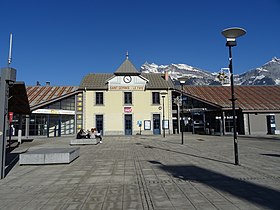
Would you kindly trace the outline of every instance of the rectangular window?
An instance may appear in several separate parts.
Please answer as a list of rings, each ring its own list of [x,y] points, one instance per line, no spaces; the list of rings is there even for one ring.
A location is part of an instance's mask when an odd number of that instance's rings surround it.
[[[96,105],[103,105],[103,92],[96,92]]]
[[[152,104],[160,104],[160,93],[158,92],[152,92]]]
[[[132,104],[132,92],[124,92],[124,104]]]

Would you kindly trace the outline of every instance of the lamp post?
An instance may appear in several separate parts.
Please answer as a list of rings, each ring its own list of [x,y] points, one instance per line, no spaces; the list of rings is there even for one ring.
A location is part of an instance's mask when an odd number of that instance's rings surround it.
[[[165,137],[165,107],[164,103],[165,95],[168,95],[166,94],[168,93],[164,92],[159,93],[161,94],[163,101],[163,119],[162,124],[163,134],[164,139]]]
[[[184,132],[183,134],[184,130],[184,126],[183,113],[184,115],[183,108],[183,87],[185,83],[185,80],[180,80],[181,88],[181,121],[180,125],[182,126],[180,127],[181,133],[181,144],[184,144]]]
[[[231,48],[237,45],[236,42],[236,38],[242,36],[246,34],[246,32],[244,29],[240,28],[227,28],[222,31],[222,35],[227,39],[226,46],[230,47],[229,48],[229,66],[230,74],[231,90],[231,94],[232,108],[233,122],[233,126],[234,146],[234,151],[235,161],[235,165],[239,165],[238,152],[238,143],[237,139],[236,122],[235,115],[236,117],[235,106],[235,100],[238,100],[235,98],[234,87],[233,69],[232,62],[232,53]]]

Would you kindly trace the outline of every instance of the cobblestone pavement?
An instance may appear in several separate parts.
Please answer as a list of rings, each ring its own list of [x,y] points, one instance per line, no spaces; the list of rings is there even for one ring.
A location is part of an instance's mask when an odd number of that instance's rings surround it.
[[[233,136],[212,136],[185,134],[184,145],[181,145],[181,135],[153,136],[105,136],[103,144],[80,146],[80,157],[69,164],[47,165],[20,165],[16,162],[18,154],[25,151],[40,148],[68,147],[73,136],[44,139],[36,139],[32,142],[25,142],[12,152],[11,157],[15,159],[7,169],[8,173],[6,177],[0,181],[0,209],[24,209],[28,210],[39,209],[111,209],[115,210],[138,209],[180,210],[187,209],[223,209],[227,210],[238,209],[280,209],[280,139],[263,137],[238,137],[239,143],[239,152],[240,166],[234,165]]]

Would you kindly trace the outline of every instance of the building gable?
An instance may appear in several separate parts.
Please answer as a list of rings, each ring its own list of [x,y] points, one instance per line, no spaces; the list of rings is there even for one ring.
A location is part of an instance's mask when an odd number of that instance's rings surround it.
[[[122,76],[116,76],[112,78],[108,81],[108,89],[111,90],[131,90],[136,91],[145,90],[146,84],[148,81],[148,80],[140,76],[137,76],[126,75]]]

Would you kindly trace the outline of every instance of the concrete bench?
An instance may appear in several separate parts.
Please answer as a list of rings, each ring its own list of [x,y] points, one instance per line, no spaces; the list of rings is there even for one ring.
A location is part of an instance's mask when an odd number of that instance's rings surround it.
[[[25,153],[20,154],[19,159],[19,164],[21,165],[28,164],[26,165],[37,164],[54,164],[69,163],[73,161],[75,159],[79,157],[79,152],[80,148],[78,147],[72,148],[43,148],[31,151],[28,151]]]
[[[95,145],[101,142],[100,141],[100,140],[96,138],[91,138],[93,139],[75,139],[71,140],[70,145]]]

